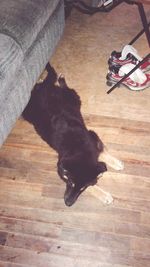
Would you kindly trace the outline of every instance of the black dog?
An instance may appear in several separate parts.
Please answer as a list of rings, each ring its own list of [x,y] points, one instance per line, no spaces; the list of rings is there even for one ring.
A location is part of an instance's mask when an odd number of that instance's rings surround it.
[[[66,182],[66,189],[64,197],[65,203],[67,206],[71,206],[82,192],[90,185],[96,184],[99,175],[107,170],[105,163],[98,161],[99,154],[103,151],[103,144],[95,132],[87,130],[80,112],[80,108],[81,104],[80,99],[76,92],[68,87],[63,76],[58,77],[59,86],[55,84],[57,80],[57,76],[53,68],[47,64],[48,76],[42,84],[36,84],[34,90],[32,91],[31,98],[26,108],[23,113],[23,117],[28,121],[33,124],[38,134],[54,149],[58,152],[58,164],[57,162],[59,176]]]

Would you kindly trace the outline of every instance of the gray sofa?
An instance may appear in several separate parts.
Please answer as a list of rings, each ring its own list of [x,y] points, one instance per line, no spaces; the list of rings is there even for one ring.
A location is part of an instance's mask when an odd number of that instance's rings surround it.
[[[63,0],[0,0],[0,146],[3,144],[15,123],[21,114],[28,102],[30,97],[31,91],[38,78],[52,55],[59,40],[63,32],[64,24],[64,5]]]

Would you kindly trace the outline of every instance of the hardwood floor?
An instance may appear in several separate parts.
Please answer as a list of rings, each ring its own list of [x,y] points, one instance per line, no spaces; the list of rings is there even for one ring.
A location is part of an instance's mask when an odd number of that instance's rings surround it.
[[[114,203],[109,206],[105,206],[95,198],[86,192],[80,197],[75,205],[70,208],[65,207],[63,200],[64,188],[64,184],[58,177],[56,170],[56,165],[57,157],[56,153],[45,144],[35,133],[33,127],[23,120],[19,120],[4,146],[1,150],[0,157],[1,188],[0,195],[0,266],[40,266],[44,267],[63,266],[100,266],[105,267],[120,266],[127,266],[148,267],[150,258],[150,215],[149,211],[150,207],[150,200],[149,191],[150,185],[149,174],[150,172],[148,140],[148,127],[150,129],[150,124],[146,123],[142,125],[142,131],[138,122],[134,122],[97,116],[85,115],[85,119],[89,127],[106,134],[106,141],[109,145],[113,154],[119,156],[125,163],[125,169],[120,172],[108,171],[101,180],[101,187],[110,192],[114,198]],[[119,137],[110,144],[107,139],[112,132],[115,139],[115,132]],[[138,146],[141,135],[143,142]],[[130,140],[131,135],[134,141],[134,146]],[[124,140],[128,141],[127,146]],[[130,125],[126,128],[126,123]]]
[[[0,151],[0,267],[59,267],[63,266],[74,267],[150,267],[150,112],[149,101],[150,93],[149,89],[135,93],[124,88],[116,89],[109,97],[106,93],[105,76],[107,69],[107,60],[112,49],[116,47],[120,49],[121,44],[124,44],[127,37],[131,40],[140,28],[140,23],[136,21],[137,15],[135,8],[130,11],[130,7],[124,6],[121,17],[114,16],[116,11],[109,14],[98,14],[92,17],[87,16],[74,11],[67,22],[65,32],[53,58],[52,62],[58,72],[64,72],[69,84],[76,89],[82,100],[82,111],[87,127],[96,131],[102,139],[114,156],[124,161],[125,167],[123,171],[117,172],[109,168],[100,181],[101,188],[110,192],[114,198],[113,204],[107,206],[85,191],[74,205],[69,208],[65,206],[63,199],[65,185],[58,177],[56,168],[57,154],[42,141],[31,125],[20,118]],[[148,50],[144,36],[135,46],[144,53]],[[132,21],[133,27],[128,27]],[[110,45],[110,35],[113,40]]]

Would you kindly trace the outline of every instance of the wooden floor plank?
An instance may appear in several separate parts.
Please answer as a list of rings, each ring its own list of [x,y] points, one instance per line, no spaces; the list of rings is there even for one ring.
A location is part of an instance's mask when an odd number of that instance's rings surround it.
[[[103,265],[101,266],[111,267],[111,263],[109,266],[109,257],[108,253],[104,254],[104,251],[102,251],[101,256],[102,258],[100,262],[99,259],[95,259],[93,254],[93,258],[89,260],[88,257],[88,251],[85,250],[84,256],[82,253],[82,257],[78,257],[81,255],[82,249],[78,250],[78,246],[73,247],[76,249],[72,250],[71,251],[72,255],[75,251],[75,254],[71,257],[69,256],[67,252],[67,257],[62,251],[62,255],[61,252],[61,248],[57,247],[56,249],[59,251],[58,254],[56,252],[51,254],[45,253],[40,253],[27,250],[23,249],[9,247],[5,246],[5,247],[0,248],[0,254],[1,260],[6,261],[10,261],[10,262],[22,264],[24,261],[29,266],[35,265],[35,263],[37,267],[43,267],[43,261],[45,267],[52,266],[50,267],[63,266],[66,264],[71,267],[84,266],[91,266],[92,263],[93,265],[97,267],[101,264]],[[97,252],[97,256],[101,254],[98,254]],[[85,257],[83,260],[83,256]],[[79,255],[78,253],[79,250]],[[115,263],[115,258],[114,261]]]
[[[96,266],[104,266],[108,267],[115,266],[130,266],[130,262],[132,264],[133,260],[131,256],[127,264],[128,265],[124,264],[127,255],[125,251],[122,251],[120,258],[117,257],[117,253],[114,251],[108,251],[105,249],[100,247],[96,248],[98,253],[95,253],[94,247],[83,246],[78,244],[72,244],[56,243],[51,248],[51,253],[44,252],[40,251],[40,244],[38,250],[39,251],[35,251],[21,248],[14,248],[6,246],[0,249],[0,256],[2,255],[3,262],[10,261],[10,262],[22,264],[26,258],[26,263],[29,264],[39,266],[41,267],[44,261],[45,266],[59,266],[59,264],[64,264],[65,262],[70,266],[92,266],[93,263],[95,267]],[[109,262],[112,261],[113,265]],[[89,257],[90,254],[90,259]],[[142,260],[145,261],[147,260]]]
[[[29,234],[32,235],[46,237],[58,238],[61,232],[61,226],[62,222],[55,222],[49,223],[41,222],[19,219],[3,217],[1,217],[0,228],[1,226],[0,230],[7,233],[7,231],[15,233]],[[4,237],[3,239],[5,240]]]
[[[2,261],[4,262],[0,261],[0,267],[29,267],[29,266],[25,264],[21,264],[11,263],[9,262],[11,261],[7,262]],[[35,267],[37,266],[30,265],[30,267]]]
[[[119,220],[120,221],[140,223],[141,219],[141,214],[139,211],[135,211],[126,209],[115,208],[111,207],[106,207],[102,205],[97,205],[96,209],[94,212],[92,209],[92,204],[96,203],[96,201],[92,202],[88,212],[84,213],[83,209],[84,209],[85,206],[87,208],[87,203],[86,206],[83,204],[85,203],[87,199],[85,199],[85,202],[79,207],[75,209],[76,212],[68,211],[60,202],[60,208],[57,210],[55,207],[55,199],[53,199],[49,202],[45,202],[51,204],[49,208],[39,208],[38,205],[38,201],[34,206],[34,207],[29,206],[27,207],[22,207],[18,205],[17,206],[17,210],[15,210],[15,205],[12,206],[10,205],[3,204],[3,206],[0,205],[1,215],[11,217],[22,218],[26,219],[31,216],[31,219],[43,222],[49,222],[62,221],[62,219],[67,222],[67,221],[71,220],[72,222],[72,216],[74,216],[74,219],[79,220],[83,217],[86,220],[89,215],[90,217],[95,216],[100,219],[105,221],[105,218],[107,221],[108,215],[109,215],[111,219],[118,221]],[[79,219],[77,218],[80,217]]]

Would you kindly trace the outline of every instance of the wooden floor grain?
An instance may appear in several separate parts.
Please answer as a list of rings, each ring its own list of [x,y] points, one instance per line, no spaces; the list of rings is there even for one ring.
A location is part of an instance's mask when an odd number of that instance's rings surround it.
[[[101,187],[106,190],[112,193],[115,202],[109,206],[105,206],[92,196],[85,192],[79,199],[75,205],[70,208],[64,206],[63,197],[65,187],[63,183],[59,178],[56,172],[56,166],[57,156],[54,151],[45,144],[35,133],[33,127],[23,120],[19,120],[7,141],[1,150],[0,157],[0,174],[1,172],[0,187],[0,266],[40,266],[44,267],[63,266],[111,266],[149,266],[150,254],[150,228],[149,224],[150,220],[150,193],[149,195],[150,185],[149,175],[150,171],[149,156],[146,146],[142,143],[140,147],[131,144],[125,145],[123,135],[126,141],[128,133],[127,129],[121,129],[121,120],[119,130],[121,130],[119,142],[115,142],[111,143],[110,147],[114,155],[118,155],[125,163],[125,169],[121,172],[116,172],[110,169],[101,180]],[[109,125],[109,119],[105,118],[103,122],[99,123],[93,115],[85,115],[85,119],[90,128],[95,128],[104,133],[107,126],[110,135],[116,125],[114,118]],[[132,132],[133,138],[137,139],[137,134],[140,129],[138,123],[134,122],[132,126],[128,126]],[[148,131],[148,125],[146,122],[143,132]]]
[[[140,28],[140,23],[134,20],[137,16],[136,8],[131,15],[129,7],[125,6],[119,23],[116,19],[114,10],[111,14],[98,14],[92,17],[80,14],[75,10],[67,22],[64,36],[61,41],[52,60],[53,64],[58,72],[64,72],[70,85],[74,87],[80,95],[82,100],[82,111],[87,127],[96,131],[110,150],[112,154],[124,161],[125,167],[123,171],[117,172],[109,168],[100,181],[101,188],[110,192],[114,198],[113,204],[106,206],[85,191],[78,200],[75,205],[69,208],[65,206],[63,199],[65,187],[63,181],[59,179],[56,168],[57,154],[42,141],[31,125],[22,119],[18,120],[14,128],[0,151],[0,267],[60,267],[64,266],[73,267],[150,267],[150,112],[149,99],[150,93],[149,89],[142,92],[136,93],[123,88],[117,89],[110,96],[106,95],[105,77],[107,64],[106,60],[113,49],[121,47],[121,42],[125,44],[125,38],[131,38]],[[136,45],[143,53],[148,51],[144,36]],[[123,34],[125,26],[126,30],[132,20],[135,27]],[[111,29],[112,42],[110,47],[110,25]],[[100,36],[103,37],[100,48]],[[126,14],[130,14],[127,20]],[[64,60],[67,56],[68,61]],[[121,21],[124,17],[124,23]]]

